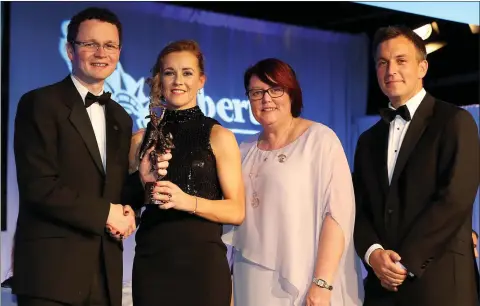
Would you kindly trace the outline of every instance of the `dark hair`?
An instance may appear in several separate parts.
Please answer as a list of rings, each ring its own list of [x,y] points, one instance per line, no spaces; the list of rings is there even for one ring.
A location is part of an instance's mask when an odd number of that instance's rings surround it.
[[[151,71],[152,73],[152,77],[147,79],[147,83],[150,87],[150,98],[154,106],[160,103],[161,97],[161,85],[160,74],[162,67],[162,61],[168,54],[176,52],[187,51],[192,53],[197,59],[200,72],[200,76],[205,74],[204,63],[204,57],[199,46],[197,42],[193,40],[179,40],[170,43],[162,49]]]
[[[97,20],[105,22],[112,24],[116,26],[118,31],[120,41],[119,42],[121,46],[122,40],[122,27],[121,23],[116,15],[108,9],[95,7],[90,7],[74,15],[68,25],[67,37],[67,41],[71,43],[76,40],[78,34],[79,28],[81,23],[87,20]]]
[[[276,58],[268,58],[258,62],[246,70],[244,74],[244,86],[246,91],[249,91],[248,87],[252,76],[255,75],[263,82],[271,86],[280,86],[286,89],[291,99],[291,113],[293,117],[299,117],[301,113],[303,106],[302,92],[294,70],[290,65]]]
[[[382,43],[386,41],[397,37],[402,36],[406,38],[413,43],[417,51],[418,59],[419,61],[426,60],[427,56],[426,48],[423,39],[412,30],[405,26],[400,25],[398,26],[393,26],[383,27],[378,29],[374,35],[372,46],[373,57],[376,62],[376,59],[378,46]]]
[[[478,240],[478,236],[479,237],[477,232],[473,229],[472,228],[472,232],[477,238]]]

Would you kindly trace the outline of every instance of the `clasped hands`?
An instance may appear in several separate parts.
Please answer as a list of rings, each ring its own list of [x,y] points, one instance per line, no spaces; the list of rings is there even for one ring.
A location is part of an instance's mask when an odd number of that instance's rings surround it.
[[[120,241],[125,239],[131,235],[136,229],[135,214],[132,208],[128,205],[114,204],[110,204],[110,209],[105,229],[113,238]],[[151,171],[152,168],[149,156],[153,148],[151,148],[146,153],[139,166],[139,172],[140,178],[143,184],[147,182],[154,182],[158,177],[162,177],[166,175],[166,169],[168,166],[168,161],[171,157],[171,154],[162,155],[156,166],[157,173]]]
[[[112,237],[120,241],[125,239],[131,235],[135,231],[136,227],[135,218],[135,214],[132,208],[128,205],[114,204],[110,204],[110,209],[106,225],[106,230],[110,235]]]
[[[184,192],[175,184],[169,181],[157,181],[158,178],[164,178],[167,174],[167,169],[169,165],[169,162],[172,158],[171,150],[167,150],[165,154],[158,155],[157,162],[153,168],[156,171],[152,171],[151,162],[149,156],[153,148],[150,148],[146,153],[141,162],[139,168],[140,177],[143,184],[153,182],[155,182],[155,186],[151,191],[151,200],[158,200],[162,202],[162,204],[158,205],[160,209],[169,209],[173,208],[178,210],[189,211],[194,211],[196,206],[196,201],[195,197],[189,195]]]
[[[391,250],[376,249],[376,250],[372,252],[369,259],[371,267],[373,268],[374,272],[381,282],[382,287],[390,291],[397,292],[399,287],[407,277],[407,272],[399,263],[401,259],[399,254]]]
[[[178,186],[171,182],[167,181],[157,181],[158,178],[162,178],[166,176],[169,163],[168,161],[173,157],[169,150],[164,154],[158,156],[156,165],[152,167],[150,159],[150,152],[155,148],[151,147],[146,153],[139,165],[139,174],[143,185],[150,182],[157,182],[151,192],[151,199],[162,201],[158,208],[162,209],[167,209],[174,208],[178,210],[189,211],[194,211],[196,206],[196,199],[182,191]],[[135,219],[135,214],[132,208],[128,205],[123,206],[119,204],[111,204],[109,216],[107,220],[106,229],[112,237],[118,240],[124,240],[136,230]]]

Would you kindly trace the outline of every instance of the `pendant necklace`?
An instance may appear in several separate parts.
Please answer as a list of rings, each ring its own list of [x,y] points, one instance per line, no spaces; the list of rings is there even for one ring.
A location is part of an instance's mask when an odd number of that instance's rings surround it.
[[[263,152],[263,151],[257,148],[257,149],[261,156],[260,157],[261,163],[255,173],[252,173],[257,160],[257,153],[252,164],[249,175],[250,180],[253,191],[252,194],[251,204],[253,208],[257,208],[260,204],[260,200],[256,191],[255,186],[254,179],[258,178],[260,171],[269,159],[271,153],[278,150],[267,151],[265,158]],[[276,153],[273,159],[278,158],[278,163],[283,163],[287,160],[287,156],[283,153],[280,154]],[[293,117],[289,127],[289,131],[292,126]],[[259,138],[260,140],[260,135]],[[258,143],[259,139],[257,142]]]
[[[266,157],[264,157],[262,151],[257,151],[259,152],[261,156],[260,157],[261,163],[257,170],[256,169],[256,173],[252,173],[255,165],[258,158],[256,155],[255,157],[250,170],[249,176],[251,183],[253,191],[252,195],[251,204],[254,208],[258,207],[260,203],[260,198],[259,200],[258,194],[255,188],[254,178],[255,179],[256,179],[261,169],[266,163],[271,152],[267,152]]]

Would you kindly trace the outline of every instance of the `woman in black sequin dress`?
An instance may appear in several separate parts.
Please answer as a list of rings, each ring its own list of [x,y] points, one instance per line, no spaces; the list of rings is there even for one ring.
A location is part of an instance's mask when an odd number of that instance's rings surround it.
[[[172,134],[175,148],[172,149],[166,176],[155,186],[154,199],[168,202],[162,205],[148,205],[141,218],[140,226],[136,234],[136,251],[133,268],[133,301],[135,306],[152,306],[156,305],[175,306],[229,306],[231,297],[231,280],[225,246],[221,240],[222,224],[240,224],[243,220],[245,212],[244,203],[244,190],[241,174],[240,154],[236,140],[232,132],[220,126],[216,120],[204,116],[196,102],[197,93],[203,86],[205,82],[203,55],[194,41],[177,41],[169,45],[162,50],[154,67],[151,82],[152,97],[163,96],[168,108],[163,119],[165,124],[164,131]]]

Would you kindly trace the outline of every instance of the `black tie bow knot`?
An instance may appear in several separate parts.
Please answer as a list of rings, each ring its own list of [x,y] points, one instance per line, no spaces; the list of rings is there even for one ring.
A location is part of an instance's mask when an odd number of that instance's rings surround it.
[[[104,105],[110,100],[111,94],[110,92],[104,92],[102,95],[98,96],[91,94],[93,93],[88,92],[85,99],[85,107],[87,108],[93,104],[93,103],[97,102],[101,105]]]
[[[404,105],[396,109],[388,108],[384,108],[380,110],[380,114],[382,118],[385,122],[389,123],[394,120],[397,115],[401,116],[405,121],[409,121],[411,120],[411,116],[409,111],[406,105]]]

